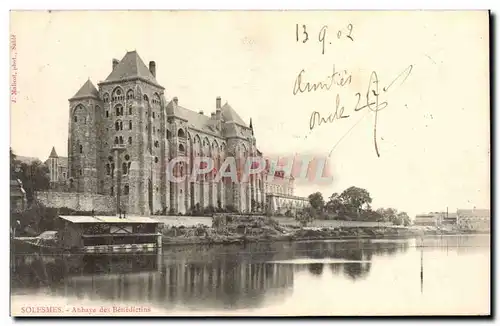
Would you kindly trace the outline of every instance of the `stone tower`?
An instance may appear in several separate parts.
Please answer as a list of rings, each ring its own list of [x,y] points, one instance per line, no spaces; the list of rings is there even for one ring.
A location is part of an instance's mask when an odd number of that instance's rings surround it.
[[[165,150],[163,133],[165,128],[165,123],[162,102],[164,88],[156,81],[156,63],[151,61],[148,68],[144,63],[135,50],[127,53],[121,61],[113,59],[111,72],[104,82],[99,83],[99,92],[104,104],[103,130],[104,130],[101,160],[103,167],[102,181],[103,192],[117,197],[117,209],[137,214],[148,215],[162,210],[162,204],[165,200],[161,198],[160,187],[163,181],[162,166],[165,162],[164,155]]]
[[[69,128],[68,154],[68,169],[70,190],[80,192],[85,192],[94,193],[98,192],[98,168],[97,159],[99,154],[101,136],[99,132],[102,112],[102,103],[99,97],[99,93],[90,80],[87,80],[77,93],[73,97],[69,99],[70,119]]]

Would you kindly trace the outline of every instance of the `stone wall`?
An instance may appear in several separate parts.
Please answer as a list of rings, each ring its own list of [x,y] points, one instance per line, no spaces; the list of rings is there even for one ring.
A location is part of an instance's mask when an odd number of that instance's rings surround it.
[[[61,208],[66,207],[78,211],[91,211],[93,210],[97,213],[116,214],[116,200],[114,197],[103,195],[86,193],[64,192],[35,192],[35,200],[46,207],[57,208]]]

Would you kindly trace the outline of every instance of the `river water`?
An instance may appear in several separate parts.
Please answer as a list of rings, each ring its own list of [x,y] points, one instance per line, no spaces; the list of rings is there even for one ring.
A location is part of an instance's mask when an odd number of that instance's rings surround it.
[[[409,315],[490,314],[490,235],[485,235],[426,237],[422,239],[384,240],[361,240],[262,243],[237,246],[188,246],[165,248],[161,255],[121,256],[77,256],[61,258],[57,256],[12,256],[11,309],[13,315],[44,316],[65,315],[88,316],[110,315],[159,316],[241,315],[245,316],[336,315]]]

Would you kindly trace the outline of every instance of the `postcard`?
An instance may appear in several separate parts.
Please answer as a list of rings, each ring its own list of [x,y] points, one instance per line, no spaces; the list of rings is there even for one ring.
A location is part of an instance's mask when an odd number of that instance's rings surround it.
[[[11,11],[10,16],[10,298],[12,317],[79,316],[390,316],[463,315],[486,316],[491,315],[490,234],[490,17],[488,11]]]

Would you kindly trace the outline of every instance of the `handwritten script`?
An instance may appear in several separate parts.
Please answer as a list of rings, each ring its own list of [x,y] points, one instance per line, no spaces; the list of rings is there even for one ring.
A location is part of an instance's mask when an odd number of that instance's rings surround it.
[[[395,85],[402,85],[410,75],[414,65],[409,65],[388,83],[382,86],[377,72],[373,70],[369,76],[367,90],[353,93],[356,104],[351,108],[346,108],[338,92],[335,96],[334,110],[326,116],[317,111],[313,111],[310,116],[309,123],[309,127],[311,131],[323,124],[332,124],[335,120],[348,119],[352,115],[365,109],[369,110],[374,114],[373,135],[374,146],[377,157],[380,157],[377,140],[377,134],[378,112],[388,107],[387,93],[393,89]],[[351,84],[352,80],[352,76],[348,71],[344,70],[337,71],[334,65],[332,74],[327,76],[324,81],[313,83],[305,81],[305,69],[301,70],[297,76],[294,84],[293,93],[295,95],[319,91],[328,91],[334,87],[345,87]]]

